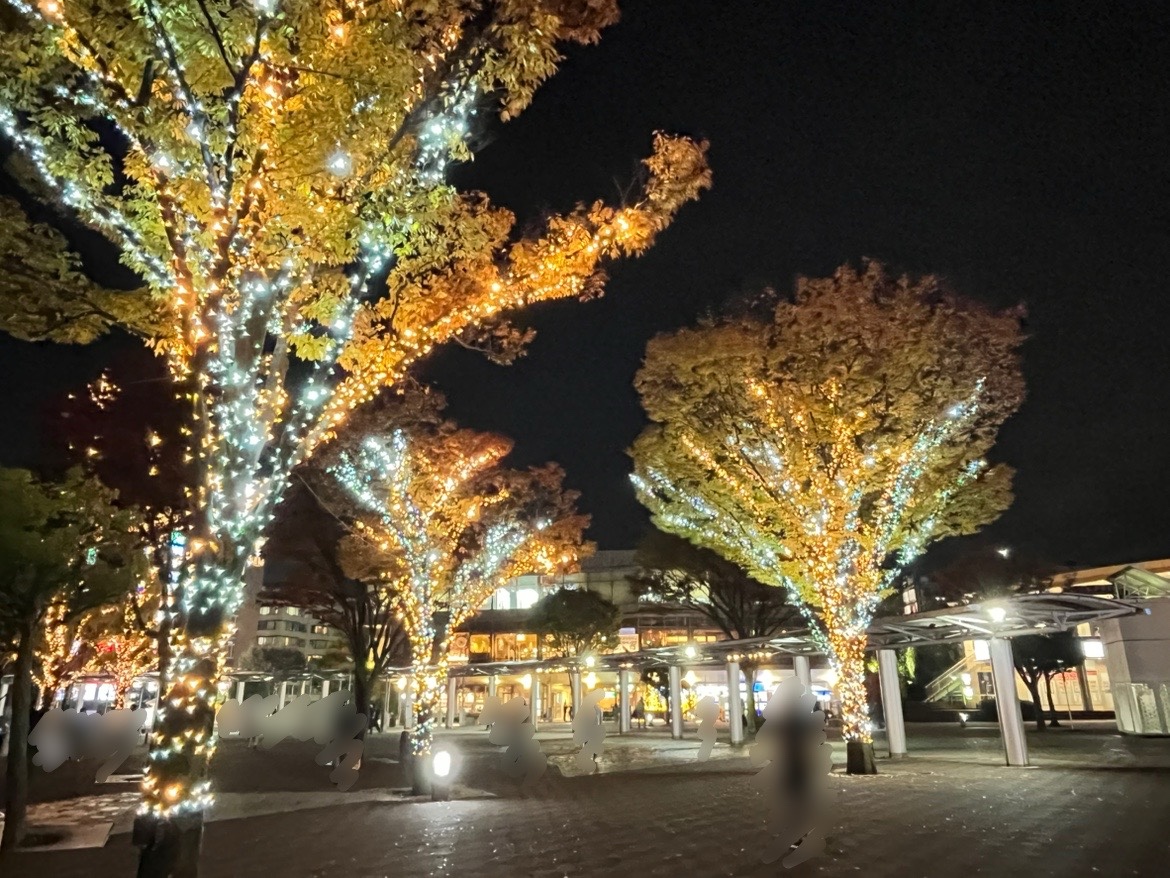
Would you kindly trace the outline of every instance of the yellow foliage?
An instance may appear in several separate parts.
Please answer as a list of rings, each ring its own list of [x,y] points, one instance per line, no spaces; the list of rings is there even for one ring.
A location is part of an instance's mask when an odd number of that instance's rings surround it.
[[[899,569],[935,539],[975,531],[1009,505],[1011,469],[984,462],[999,427],[1022,400],[1020,308],[999,312],[955,296],[939,278],[893,277],[871,262],[860,271],[845,266],[829,279],[800,279],[792,300],[773,296],[749,310],[653,339],[635,383],[652,424],[634,443],[635,484],[657,525],[735,561],[760,581],[789,590],[838,666],[847,716],[847,736],[865,738],[863,661],[868,624]]]

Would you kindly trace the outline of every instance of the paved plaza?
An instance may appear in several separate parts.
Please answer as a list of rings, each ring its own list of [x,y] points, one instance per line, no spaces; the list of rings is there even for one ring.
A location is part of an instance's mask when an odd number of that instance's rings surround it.
[[[709,763],[696,764],[697,740],[672,741],[660,730],[607,739],[607,753],[599,773],[581,777],[573,767],[571,734],[566,727],[545,728],[540,737],[552,769],[527,795],[499,770],[497,753],[481,730],[468,728],[442,737],[465,756],[455,801],[413,801],[403,795],[395,735],[374,736],[359,782],[351,793],[333,793],[310,748],[292,744],[261,752],[234,741],[222,744],[214,766],[220,800],[204,840],[203,875],[209,878],[244,876],[530,876],[537,878],[620,874],[666,876],[778,875],[786,870],[760,863],[766,832],[747,754],[721,743]],[[835,795],[826,829],[828,853],[795,869],[790,874],[922,876],[1162,876],[1170,856],[1170,740],[1122,737],[1105,724],[1078,723],[1076,728],[1029,734],[1033,768],[1005,767],[995,726],[909,726],[910,757],[896,761],[879,758],[880,776],[851,778],[836,772],[829,783]],[[124,788],[101,797],[121,796],[123,808],[105,848],[19,854],[12,877],[97,878],[134,875],[135,852],[130,845]],[[67,804],[46,802],[36,806],[42,815]],[[835,744],[835,763],[844,762],[843,748]]]

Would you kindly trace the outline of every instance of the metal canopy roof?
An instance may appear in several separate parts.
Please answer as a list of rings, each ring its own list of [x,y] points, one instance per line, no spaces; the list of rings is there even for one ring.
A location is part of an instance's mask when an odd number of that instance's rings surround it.
[[[1129,566],[1107,578],[1113,584],[1118,597],[1130,597],[1145,598],[1170,596],[1170,580],[1164,577],[1135,566]]]
[[[919,646],[999,636],[1008,638],[1027,634],[1050,633],[1072,629],[1080,624],[1144,612],[1142,607],[1125,601],[1085,594],[1047,592],[1021,595],[911,615],[879,618],[869,628],[870,648]]]
[[[869,649],[920,646],[994,637],[1007,637],[1069,630],[1080,624],[1144,612],[1142,607],[1126,601],[1089,595],[1068,593],[1042,593],[1011,596],[958,607],[901,616],[876,618],[869,629]],[[766,660],[779,656],[824,656],[824,652],[805,628],[769,638],[698,643],[587,657],[468,664],[449,668],[451,676],[470,677],[597,670],[637,669],[674,664],[690,666],[721,665],[732,658]],[[410,668],[390,669],[389,675],[409,673]]]

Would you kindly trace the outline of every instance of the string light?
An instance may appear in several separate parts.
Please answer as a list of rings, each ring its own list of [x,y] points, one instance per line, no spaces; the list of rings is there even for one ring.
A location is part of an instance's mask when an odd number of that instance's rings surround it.
[[[369,436],[354,455],[344,450],[330,471],[369,517],[356,523],[359,531],[375,547],[398,562],[387,566],[402,572],[384,576],[385,587],[393,592],[397,615],[409,638],[417,724],[410,740],[414,755],[429,754],[448,673],[450,639],[456,628],[517,572],[553,571],[552,556],[574,562],[577,556],[564,545],[541,542],[550,525],[543,510],[533,512],[517,501],[533,501],[523,490],[486,490],[503,482],[498,465],[511,446],[500,438],[460,431],[446,436],[412,436],[398,429],[387,440]],[[442,631],[435,625],[440,612],[448,615]]]
[[[871,271],[863,277],[844,272],[831,280],[804,282],[794,301],[777,304],[773,321],[731,320],[654,341],[637,381],[655,424],[635,442],[633,486],[660,528],[683,535],[741,564],[757,579],[785,589],[836,673],[846,741],[872,743],[863,665],[872,617],[902,571],[934,539],[993,518],[1009,500],[998,477],[990,478],[980,452],[994,440],[994,429],[1017,405],[1023,389],[1013,348],[1021,342],[1017,313],[958,308],[953,301],[933,310],[938,291],[927,280],[925,293],[897,281],[881,287],[884,276]],[[956,511],[959,495],[983,499]],[[939,375],[929,387],[921,375],[934,369]],[[825,351],[846,350],[837,360]],[[887,328],[897,319],[905,330]]]
[[[534,301],[596,293],[604,260],[643,252],[682,206],[709,184],[704,145],[659,134],[642,197],[619,211],[599,204],[552,221],[544,237],[507,244],[512,217],[446,185],[450,163],[471,158],[467,140],[489,101],[502,99],[511,115],[549,74],[558,38],[593,39],[597,31],[583,22],[570,31],[540,25],[502,54],[486,40],[463,40],[472,19],[435,24],[433,15],[404,18],[399,5],[345,1],[307,7],[286,18],[279,0],[254,0],[223,20],[145,0],[114,11],[85,8],[82,29],[63,0],[8,0],[29,23],[5,35],[5,58],[29,58],[21,77],[0,77],[0,128],[47,189],[121,248],[123,261],[148,282],[161,328],[150,344],[164,357],[195,411],[188,460],[201,473],[191,492],[192,533],[180,552],[180,601],[163,609],[174,621],[172,688],[161,702],[146,778],[144,811],[162,817],[200,810],[211,800],[204,770],[216,743],[212,731],[220,675],[244,593],[242,583],[293,469],[333,436],[355,406],[401,381],[411,366],[437,346],[491,325],[507,311]],[[288,382],[293,358],[310,362]],[[384,65],[349,64],[349,59],[391,59]],[[33,75],[55,78],[41,87],[27,87]],[[387,271],[393,295],[377,299]],[[95,125],[119,136],[94,138]],[[452,267],[450,252],[466,254]]]

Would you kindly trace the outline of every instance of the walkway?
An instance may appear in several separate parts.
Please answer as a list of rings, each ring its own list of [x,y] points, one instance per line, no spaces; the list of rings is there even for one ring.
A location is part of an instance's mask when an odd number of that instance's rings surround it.
[[[228,743],[217,756],[215,772],[237,819],[221,819],[207,827],[202,878],[269,874],[287,878],[461,875],[512,876],[602,876],[616,870],[637,875],[777,875],[777,868],[758,864],[764,830],[747,758],[723,745],[709,763],[695,764],[685,745],[654,732],[607,740],[609,762],[598,777],[565,777],[553,769],[527,797],[498,772],[496,751],[481,733],[470,729],[441,736],[466,754],[464,799],[443,803],[411,802],[395,795],[394,736],[379,736],[355,794],[331,794],[310,753],[282,747],[266,754]],[[834,778],[828,855],[803,867],[807,874],[953,878],[959,875],[1085,876],[1154,876],[1170,854],[1164,819],[1170,808],[1170,740],[1124,738],[1102,725],[1028,735],[1036,768],[1005,768],[995,726],[909,726],[911,758],[879,761],[880,776]],[[120,878],[133,873],[134,851],[123,833],[102,849],[20,855],[12,878]],[[554,766],[572,750],[568,729],[551,729],[540,736]],[[279,813],[258,814],[283,801],[288,805]]]

